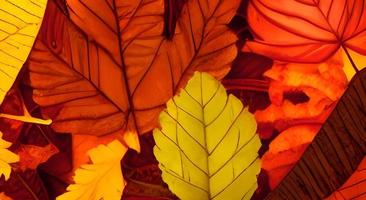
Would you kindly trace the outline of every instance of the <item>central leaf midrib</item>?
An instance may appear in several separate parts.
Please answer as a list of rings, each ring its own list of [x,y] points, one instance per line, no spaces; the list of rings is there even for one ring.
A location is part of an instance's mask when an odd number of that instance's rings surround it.
[[[138,134],[140,133],[135,114],[134,109],[134,105],[133,100],[131,95],[132,95],[129,84],[128,77],[126,70],[126,63],[125,63],[123,51],[122,46],[122,39],[121,28],[119,25],[119,19],[117,11],[117,8],[115,0],[113,0],[112,3],[113,9],[113,13],[115,20],[115,25],[117,30],[118,46],[119,54],[121,61],[121,69],[123,76],[123,82],[125,83],[125,87],[127,95],[129,105],[128,106],[127,112],[125,117],[126,123],[126,128],[128,128],[129,122],[129,118],[130,114],[132,115],[134,126],[135,129]],[[136,8],[135,12],[133,14],[134,16],[138,9],[139,8]],[[140,6],[142,1],[141,0],[139,5]]]

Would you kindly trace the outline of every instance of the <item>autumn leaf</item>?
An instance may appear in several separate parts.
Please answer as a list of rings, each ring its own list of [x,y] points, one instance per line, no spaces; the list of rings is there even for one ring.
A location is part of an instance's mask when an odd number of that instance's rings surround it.
[[[331,195],[324,200],[350,199],[354,199],[361,200],[365,198],[366,192],[366,157],[365,157],[360,164],[356,170],[348,180],[343,184],[341,188],[340,188]]]
[[[364,55],[366,54],[366,50],[365,46],[366,40],[366,9],[364,9],[364,0],[283,0],[279,1],[263,0],[250,0],[248,8],[248,21],[255,37],[255,41],[248,41],[245,48],[281,61],[292,62],[305,62],[303,63],[321,62],[332,56],[341,47],[347,54],[347,51],[354,51]]]
[[[306,148],[312,141],[315,136],[320,129],[320,125],[301,125],[293,126],[287,129],[282,132],[271,142],[269,146],[269,150],[263,155],[262,160],[262,167],[266,172],[268,176],[269,181],[269,185],[271,189],[275,188],[282,180],[297,162],[300,159]]]
[[[334,107],[336,103],[342,95],[348,83],[347,79],[342,69],[343,63],[342,58],[340,54],[336,54],[329,59],[323,62],[315,64],[283,63],[275,63],[272,67],[263,74],[270,80],[268,93],[271,101],[271,105],[264,109],[255,112],[255,116],[260,128],[263,124],[272,123],[277,130],[281,131],[292,125],[307,123],[306,124],[312,123],[319,124],[324,123]],[[306,98],[302,101],[294,102],[286,96],[293,92],[302,92]],[[264,135],[260,131],[260,135]]]
[[[161,129],[155,129],[153,134],[156,142],[154,153],[160,164],[163,180],[169,185],[169,189],[181,199],[250,199],[258,185],[256,176],[260,170],[260,160],[257,152],[261,145],[256,130],[256,123],[253,115],[244,108],[239,100],[231,95],[227,95],[224,87],[211,76],[205,73],[197,72],[182,91],[167,103],[167,109],[160,114]]]
[[[0,13],[0,61],[0,78],[1,82],[0,87],[0,104],[4,101],[5,96],[12,86],[19,72],[27,58],[34,42],[42,21],[43,16],[47,2],[47,0],[24,0],[15,2],[7,1],[1,1],[0,4],[1,8]]]
[[[58,132],[70,132],[74,134],[85,134],[101,136],[117,132],[122,133],[127,130],[134,133],[144,133],[154,128],[157,124],[157,116],[166,103],[196,70],[209,72],[217,78],[222,78],[229,70],[230,65],[237,52],[235,44],[237,38],[226,25],[235,13],[239,0],[223,1],[203,1],[189,0],[182,8],[182,12],[178,20],[174,37],[170,40],[163,36],[164,26],[164,4],[163,0],[138,1],[132,0],[107,1],[103,2],[91,0],[84,1],[68,0],[67,4],[70,17],[63,15],[53,1],[49,3],[43,25],[30,57],[28,64],[30,75],[29,83],[34,89],[34,101],[43,107],[43,113],[54,120],[52,127]],[[138,144],[128,144],[133,148],[138,149]]]
[[[9,197],[3,192],[1,192],[0,195],[0,199],[3,200],[13,200],[13,199]]]
[[[365,84],[365,80],[366,70],[364,69],[354,76],[345,92],[338,102],[335,108],[321,128],[313,140],[308,146],[300,159],[296,164],[281,182],[265,199],[321,199],[326,197],[339,188],[354,172],[363,159],[366,152],[365,128],[366,122],[365,101],[366,97]]]
[[[49,144],[44,147],[42,147],[34,145],[21,145],[18,150],[18,154],[20,158],[19,162],[19,166],[21,170],[25,171],[27,169],[31,169],[35,170],[38,166],[40,164],[47,161],[48,159],[59,152],[59,150],[54,145],[50,144]]]
[[[120,162],[127,150],[127,147],[123,146],[119,141],[115,140],[106,145],[100,145],[92,149],[88,152],[92,164],[83,165],[75,171],[74,182],[76,182],[67,188],[67,192],[57,197],[57,200],[97,200],[101,199],[112,200],[117,200],[121,199],[122,194],[125,184],[122,174]]]
[[[7,1],[1,1],[0,4],[1,7],[0,12],[0,75],[1,84],[0,85],[0,105],[2,104],[7,93],[11,88],[18,75],[19,72],[26,60],[30,52],[42,22],[47,0],[38,0],[34,1],[28,0],[15,2]],[[5,113],[0,113],[0,118],[4,118],[35,123],[50,124],[51,120],[44,120],[33,118],[25,111],[24,116],[18,116]]]
[[[23,172],[21,171],[17,172],[17,171],[12,172],[8,181],[3,182],[0,181],[0,191],[4,191],[8,196],[15,200],[28,200],[32,199],[38,200],[36,199],[43,200],[50,200],[49,195],[42,180],[36,170],[27,170]]]
[[[8,148],[13,144],[2,139],[3,134],[0,130],[0,178],[3,174],[5,178],[5,180],[8,180],[10,176],[12,170],[10,165],[11,163],[15,163],[19,161],[19,156],[16,154],[12,152],[7,149]]]

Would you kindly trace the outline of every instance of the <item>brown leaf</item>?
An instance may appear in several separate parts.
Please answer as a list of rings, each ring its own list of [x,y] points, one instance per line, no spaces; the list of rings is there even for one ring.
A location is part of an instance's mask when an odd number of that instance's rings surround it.
[[[181,15],[177,22],[175,34],[173,40],[168,40],[163,36],[164,24],[164,0],[139,1],[133,0],[100,1],[88,0],[81,1],[75,0],[67,0],[70,19],[63,15],[57,8],[53,2],[49,2],[42,28],[29,59],[30,84],[34,89],[34,101],[43,107],[43,113],[54,119],[52,127],[59,132],[70,132],[74,134],[85,134],[101,136],[113,133],[122,133],[128,130],[133,132],[144,133],[157,126],[157,115],[164,107],[165,102],[174,95],[185,83],[194,71],[206,71],[218,78],[223,78],[228,71],[231,63],[236,56],[237,50],[235,44],[237,38],[226,26],[235,13],[240,0],[220,1],[189,0],[183,7]],[[138,149],[138,144],[128,144],[133,148]]]
[[[51,157],[59,152],[58,148],[52,144],[49,144],[43,147],[42,147],[34,145],[21,145],[18,150],[18,154],[20,157],[19,165],[20,169],[24,171],[27,169],[31,169],[35,170],[38,166],[40,164],[45,162]]]
[[[287,175],[281,182],[265,199],[321,199],[328,196],[342,185],[354,172],[363,159],[366,152],[366,140],[365,136],[366,124],[366,115],[365,108],[366,90],[365,86],[366,76],[366,70],[362,69],[351,81],[347,89],[336,105],[336,106],[313,140],[308,146],[299,160]]]
[[[262,158],[262,168],[267,172],[269,181],[269,185],[271,189],[275,188],[280,182],[287,174],[301,157],[306,148],[311,142],[320,128],[320,125],[297,125],[299,126],[294,126],[282,132],[273,140],[269,146],[269,150],[266,152]]]

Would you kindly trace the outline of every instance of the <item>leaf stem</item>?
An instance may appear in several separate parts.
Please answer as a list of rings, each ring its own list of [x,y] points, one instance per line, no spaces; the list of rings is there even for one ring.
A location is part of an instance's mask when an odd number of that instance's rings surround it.
[[[345,48],[342,44],[341,46],[342,48],[345,52],[349,60],[352,65],[352,66],[357,74],[359,71],[351,56],[348,51],[347,48]]]
[[[8,114],[0,113],[0,118],[4,118],[16,120],[28,123],[32,123],[45,125],[49,125],[53,122],[52,121],[51,119],[44,120],[44,119],[35,118],[30,116],[22,116],[12,115]]]
[[[31,188],[19,174],[13,170],[13,172],[21,183],[23,184],[33,198],[33,199],[38,200],[40,200],[37,196],[32,190]]]

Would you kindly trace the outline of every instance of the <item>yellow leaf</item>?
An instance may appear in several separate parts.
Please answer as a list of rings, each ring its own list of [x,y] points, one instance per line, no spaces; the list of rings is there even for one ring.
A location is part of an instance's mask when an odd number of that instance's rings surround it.
[[[78,169],[76,170],[74,178],[75,183],[67,187],[67,192],[58,197],[57,200],[98,200],[102,199],[105,200],[120,200],[125,184],[122,174],[120,162],[127,150],[127,147],[123,146],[118,140],[115,140],[106,145],[100,145],[90,150],[88,154],[93,164],[83,165]]]
[[[41,24],[47,2],[47,0],[15,0],[17,1],[0,0],[0,74],[0,105],[3,101],[6,94],[13,84],[21,68],[26,60],[34,42]]]
[[[11,170],[11,166],[8,164],[13,163],[20,161],[19,160],[19,156],[16,154],[12,152],[7,149],[8,148],[13,144],[2,139],[3,134],[0,130],[0,178],[2,174],[3,175],[5,176],[5,180],[8,180],[10,176]]]
[[[169,186],[170,190],[181,199],[197,199],[201,200],[208,199],[250,199],[257,187],[257,180],[256,176],[260,170],[260,160],[257,153],[261,145],[259,138],[256,132],[256,123],[254,117],[242,104],[237,98],[231,95],[227,95],[225,89],[217,80],[205,73],[196,72],[185,88],[176,96],[167,103],[167,109],[160,114],[160,122],[162,129],[154,129],[154,138],[156,142],[154,153],[160,163],[163,179]]]

